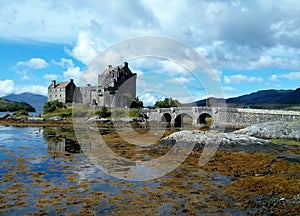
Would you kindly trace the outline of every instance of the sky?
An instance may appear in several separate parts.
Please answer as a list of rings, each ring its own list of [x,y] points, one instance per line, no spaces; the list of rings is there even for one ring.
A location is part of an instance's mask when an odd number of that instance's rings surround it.
[[[148,56],[141,53],[140,57],[132,59],[114,59],[114,54],[105,59],[106,64],[128,61],[130,69],[137,74],[137,94],[144,103],[149,105],[164,97],[172,97],[182,102],[189,102],[213,96],[233,97],[265,89],[295,89],[300,87],[300,4],[298,0],[257,1],[219,0],[175,0],[171,1],[149,0],[82,1],[76,0],[56,1],[0,0],[0,97],[13,93],[29,92],[47,95],[47,88],[52,80],[63,81],[74,79],[76,84],[81,85],[80,80],[86,74],[91,62],[116,44],[143,36],[162,37],[177,41],[184,47],[188,47],[201,55],[210,69],[212,76],[210,80],[202,78],[207,66],[200,72],[193,68],[186,67],[186,62],[175,61],[167,56]],[[178,59],[185,58],[186,53],[178,51],[177,47],[145,42],[138,45],[147,47],[146,52],[159,46],[171,55],[177,53]],[[211,91],[210,86],[218,86],[218,91]],[[100,73],[106,68],[98,68]]]

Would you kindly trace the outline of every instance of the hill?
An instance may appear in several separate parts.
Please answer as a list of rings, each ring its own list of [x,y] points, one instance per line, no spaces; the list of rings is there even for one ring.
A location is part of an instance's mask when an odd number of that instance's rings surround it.
[[[228,107],[250,108],[273,109],[295,109],[293,108],[299,109],[300,105],[300,88],[294,90],[263,90],[248,94],[236,97],[226,99],[226,103]],[[206,100],[200,100],[193,103],[198,106],[206,106]],[[210,99],[216,99],[215,97]]]
[[[11,101],[1,98],[0,99],[0,112],[16,112],[14,111],[24,110],[30,112],[34,112],[36,111],[34,107],[25,102],[15,102]]]
[[[22,93],[20,94],[11,94],[4,97],[2,98],[12,101],[21,102],[25,102],[29,104],[35,108],[38,113],[42,113],[43,107],[46,101],[47,101],[47,97],[42,95],[29,93]]]

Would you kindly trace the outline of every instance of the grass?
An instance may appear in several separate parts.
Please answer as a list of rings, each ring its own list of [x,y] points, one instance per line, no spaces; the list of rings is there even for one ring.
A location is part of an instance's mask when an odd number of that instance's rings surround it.
[[[284,144],[289,145],[300,146],[300,141],[293,140],[279,139],[270,139],[272,140],[268,140],[273,144]]]
[[[49,118],[55,116],[60,116],[66,118],[71,117],[72,115],[72,107],[68,107],[66,108],[60,108],[55,110],[55,111],[43,114],[43,115],[40,116],[43,118]]]

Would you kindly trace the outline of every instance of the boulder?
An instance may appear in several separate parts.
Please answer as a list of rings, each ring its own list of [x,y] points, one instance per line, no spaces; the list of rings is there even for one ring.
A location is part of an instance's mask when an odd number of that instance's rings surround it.
[[[235,131],[234,134],[253,136],[258,138],[267,139],[293,139],[300,140],[300,122],[298,121],[295,121],[291,122],[268,122],[254,125]]]
[[[8,118],[10,115],[11,114],[4,114],[0,116],[0,120]]]
[[[203,147],[206,145],[215,145],[216,143],[223,147],[249,146],[265,145],[269,145],[271,143],[267,140],[266,140],[250,136],[244,134],[226,133],[211,132],[195,131],[184,130],[182,131],[176,132],[162,139],[159,145],[169,146],[173,146],[177,142],[183,142],[194,143],[196,147]]]

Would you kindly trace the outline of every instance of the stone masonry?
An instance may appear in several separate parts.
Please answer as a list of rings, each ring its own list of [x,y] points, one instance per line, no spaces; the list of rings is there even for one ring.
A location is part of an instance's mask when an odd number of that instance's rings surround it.
[[[130,107],[131,102],[136,98],[136,81],[137,75],[130,70],[126,61],[123,65],[112,67],[114,66],[110,65],[105,69],[103,73],[98,75],[98,86],[92,86],[88,84],[82,87],[76,87],[72,79],[68,82],[61,82],[57,83],[54,79],[51,84],[48,88],[48,101],[58,100],[64,103],[77,103],[93,105],[111,107]]]

